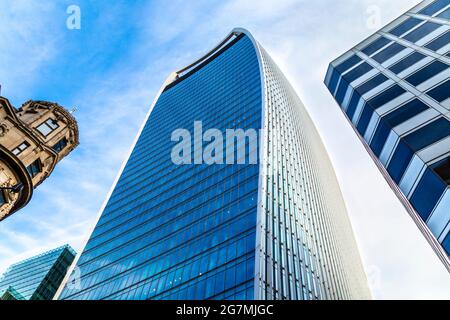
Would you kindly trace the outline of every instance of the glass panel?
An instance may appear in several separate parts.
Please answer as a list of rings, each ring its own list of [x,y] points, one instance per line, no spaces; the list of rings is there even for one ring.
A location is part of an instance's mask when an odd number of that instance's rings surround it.
[[[394,73],[398,74],[403,71],[425,58],[427,57],[419,52],[415,52],[413,53],[389,68]]]
[[[377,87],[389,79],[383,74],[381,73],[376,76],[362,84],[355,89],[361,96],[368,92]]]
[[[50,134],[53,130],[53,129],[48,126],[47,123],[44,123],[40,125],[36,128],[42,135],[46,136]]]
[[[426,81],[440,73],[449,68],[449,65],[439,61],[435,61],[421,69],[412,75],[406,78],[405,80],[411,84],[415,86],[417,86],[422,83]]]
[[[448,32],[444,34],[435,39],[425,46],[427,48],[434,51],[437,51],[450,43],[450,32]]]
[[[426,221],[429,216],[446,188],[446,186],[431,170],[427,169],[424,174],[410,199],[410,201],[413,206],[419,214],[422,219]]]
[[[373,109],[377,109],[382,106],[393,100],[401,95],[407,91],[398,85],[395,85],[382,92],[375,97],[368,101],[368,103]]]
[[[445,19],[450,20],[450,9],[448,9],[446,10],[437,16],[437,17]]]
[[[439,102],[443,102],[444,101],[450,97],[450,80],[447,80],[447,81],[439,85],[433,89],[427,92],[427,96],[428,95],[434,99]]]
[[[354,66],[362,60],[359,56],[355,55],[352,56],[334,68],[338,71],[338,72],[342,74],[343,73],[349,69]]]
[[[371,55],[391,42],[392,41],[388,39],[383,37],[380,37],[364,48],[361,51],[367,55]]]
[[[450,185],[450,156],[436,163],[431,165],[430,168],[448,185]]]
[[[405,39],[414,43],[426,36],[435,30],[442,26],[442,25],[432,22],[428,22],[423,25],[422,25],[410,33],[403,37]]]
[[[420,11],[419,13],[425,15],[432,16],[444,8],[448,5],[449,5],[449,0],[437,0],[437,1]]]
[[[413,153],[410,148],[400,140],[395,152],[390,162],[387,170],[394,181],[398,184],[401,179],[413,156]]]
[[[373,59],[381,64],[387,60],[393,57],[397,54],[406,49],[403,45],[396,43],[394,43],[389,46],[374,56],[373,55]]]
[[[346,80],[350,83],[359,78],[373,69],[373,67],[367,63],[365,62],[363,63],[352,70],[343,76]]]
[[[399,25],[390,31],[391,34],[398,36],[400,36],[410,30],[414,27],[424,21],[416,18],[409,18],[409,19]]]
[[[445,118],[440,118],[417,130],[403,138],[406,143],[415,151],[418,151],[450,135],[450,122]]]
[[[427,105],[418,99],[414,99],[401,107],[391,112],[383,117],[382,119],[392,128],[408,120],[429,108]]]

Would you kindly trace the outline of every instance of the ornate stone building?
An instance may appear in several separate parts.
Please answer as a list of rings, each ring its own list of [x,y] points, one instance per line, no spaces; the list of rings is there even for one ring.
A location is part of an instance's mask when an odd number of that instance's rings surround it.
[[[14,108],[6,98],[0,96],[0,221],[22,208],[30,201],[34,189],[44,181],[52,172],[58,162],[72,151],[79,143],[78,126],[74,117],[65,109],[58,104],[42,101],[29,101],[25,103],[18,109]]]

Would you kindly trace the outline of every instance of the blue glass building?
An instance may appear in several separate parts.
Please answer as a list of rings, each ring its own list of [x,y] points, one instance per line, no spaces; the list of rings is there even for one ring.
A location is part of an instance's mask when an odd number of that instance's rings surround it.
[[[172,74],[166,81],[152,107],[106,204],[68,282],[80,280],[79,288],[63,287],[58,299],[337,299],[370,298],[363,270],[336,180],[319,137],[299,99],[271,59],[246,30],[236,29],[215,48],[196,62]],[[261,155],[257,164],[194,164],[175,165],[171,158],[173,131],[183,128],[193,131],[194,121],[201,121],[204,131],[214,128],[224,133],[227,129],[263,130],[261,141],[256,147],[247,139],[244,146],[250,155],[253,151]],[[205,147],[204,143],[190,148],[192,154]]]
[[[61,284],[69,268],[75,257],[76,253],[69,245],[66,245],[47,252],[12,265],[8,269],[0,279],[0,300],[52,300],[57,290]]]
[[[416,223],[445,265],[450,270],[449,258],[450,250],[450,69],[450,0],[423,1],[423,2],[331,63],[326,77],[325,83],[377,165]]]

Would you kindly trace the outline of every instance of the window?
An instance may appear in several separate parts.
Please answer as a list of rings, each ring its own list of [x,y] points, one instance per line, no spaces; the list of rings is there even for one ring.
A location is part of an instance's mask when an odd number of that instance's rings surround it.
[[[449,3],[449,1],[447,0],[437,0],[437,1],[431,4],[419,12],[421,14],[431,16],[435,14],[437,12],[441,10],[446,7]]]
[[[446,187],[444,183],[430,170],[427,168],[424,174],[410,199],[411,203],[416,210],[424,221],[426,221],[439,199],[442,195]]]
[[[444,34],[435,39],[426,45],[425,47],[431,50],[436,51],[437,51],[450,43],[450,32],[448,32]]]
[[[398,74],[403,71],[425,58],[427,57],[419,52],[415,52],[413,53],[397,63],[391,67],[389,69],[396,74]]]
[[[407,49],[402,45],[397,43],[393,43],[383,50],[372,57],[376,61],[381,64],[387,60],[393,57],[397,54],[405,49]]]
[[[343,73],[351,68],[361,61],[362,61],[362,59],[356,55],[354,55],[352,56],[334,68],[340,73]]]
[[[419,19],[413,18],[409,18],[409,19],[399,25],[390,31],[390,33],[399,37],[403,34],[410,30],[414,27],[424,21]]]
[[[12,153],[17,156],[30,146],[28,142],[25,141],[22,143],[14,149],[13,149]]]
[[[34,177],[41,171],[42,167],[41,163],[39,159],[38,159],[35,161],[30,165],[27,168],[28,173],[29,173],[32,178]]]
[[[59,127],[56,121],[50,118],[36,128],[42,135],[47,136],[53,131]]]
[[[394,181],[398,184],[400,181],[411,160],[413,156],[413,153],[409,147],[404,143],[400,140],[398,145],[394,153],[387,169],[390,175]]]
[[[353,118],[354,114],[359,103],[361,98],[359,94],[357,92],[353,92],[352,97],[350,100],[350,102],[346,111],[347,114],[350,120]]]
[[[445,19],[450,20],[450,8],[446,10],[437,16],[437,17]]]
[[[426,36],[440,27],[441,27],[441,25],[436,23],[431,22],[427,22],[402,38],[414,43]]]
[[[392,41],[388,39],[383,37],[381,37],[379,38],[361,50],[364,53],[369,56],[371,55],[391,42]]]
[[[366,82],[355,89],[360,95],[363,95],[368,92],[377,87],[389,79],[383,74],[381,73]]]
[[[393,128],[402,123],[430,108],[428,106],[418,99],[414,99],[401,107],[391,112],[383,117],[383,120],[392,128]]]
[[[345,79],[341,79],[341,81],[337,90],[336,95],[335,97],[337,102],[339,105],[342,104],[343,101],[345,97],[349,85]]]
[[[414,151],[420,150],[450,135],[450,122],[445,118],[442,117],[438,119],[415,131],[405,137],[404,140]]]
[[[346,80],[350,83],[359,78],[373,69],[373,67],[367,63],[365,62],[363,63],[352,70],[343,76]]]
[[[358,132],[362,135],[364,135],[374,111],[373,110],[369,105],[365,105],[357,126],[357,128]]]
[[[450,80],[447,80],[447,81],[443,83],[431,90],[427,92],[427,96],[428,95],[434,99],[439,102],[443,102],[444,101],[450,97]]]
[[[0,206],[6,203],[6,199],[3,191],[1,189],[0,191]]]
[[[415,86],[417,86],[435,76],[450,67],[449,66],[449,65],[439,61],[435,61],[430,64],[415,73],[404,80]]]
[[[430,166],[433,171],[448,185],[450,185],[450,156],[448,156],[448,157]]]
[[[53,150],[57,152],[61,152],[67,145],[67,139],[64,137],[53,146]]]
[[[398,85],[395,85],[382,92],[370,100],[369,99],[368,103],[373,109],[377,109],[382,106],[393,100],[401,95],[407,91]]]
[[[372,150],[377,157],[379,156],[382,150],[389,135],[391,129],[382,119],[379,123],[374,135],[370,144],[370,146]]]
[[[450,256],[450,234],[449,232],[442,243],[442,245],[446,251],[449,256]]]

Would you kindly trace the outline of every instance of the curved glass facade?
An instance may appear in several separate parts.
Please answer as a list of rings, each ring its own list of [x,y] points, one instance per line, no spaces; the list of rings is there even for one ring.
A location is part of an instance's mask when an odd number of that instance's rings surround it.
[[[356,265],[360,267],[359,256],[343,255],[341,239],[328,241],[312,228],[305,231],[316,234],[309,242],[321,238],[331,251],[318,250],[325,255],[319,257],[315,246],[301,247],[300,233],[293,241],[284,242],[285,231],[280,236],[280,250],[274,250],[274,268],[286,276],[281,281],[292,281],[288,289],[281,289],[278,279],[260,265],[270,263],[264,256],[273,254],[261,249],[262,239],[269,235],[264,227],[269,221],[262,216],[269,199],[265,197],[268,184],[272,183],[267,174],[267,157],[263,156],[256,164],[247,161],[243,164],[174,164],[171,158],[171,134],[178,129],[186,129],[195,135],[194,122],[201,121],[203,131],[215,129],[224,133],[227,129],[260,130],[270,114],[281,116],[286,109],[266,108],[272,96],[277,98],[287,90],[284,83],[274,91],[271,83],[266,80],[272,70],[262,68],[263,57],[259,47],[248,32],[236,29],[226,41],[210,55],[164,85],[92,234],[76,264],[77,268],[69,282],[80,275],[80,287],[65,286],[60,294],[59,299],[330,299],[340,299],[370,296],[353,292],[342,259],[356,259]],[[308,190],[308,195],[318,192],[313,201],[319,201],[328,192],[320,191],[324,184]],[[304,144],[297,136],[287,136],[275,143]],[[297,180],[295,194],[284,194],[285,202],[300,195],[302,180]],[[247,139],[244,147],[251,153],[260,154],[261,145],[254,146]],[[294,208],[284,207],[292,218],[289,223],[301,223]],[[191,155],[205,148],[205,142],[190,146]],[[260,290],[262,278],[274,280],[266,283],[274,291]],[[286,221],[273,218],[276,228],[283,229],[287,226]],[[289,171],[283,183],[292,184],[293,172]],[[264,133],[263,154],[267,151],[267,137]],[[365,278],[362,269],[358,269],[357,279]],[[224,145],[222,157],[230,156]],[[291,161],[303,159],[298,153]],[[299,101],[295,100],[288,108],[294,108]],[[340,229],[352,236],[351,229]],[[238,149],[231,154],[238,159]],[[304,199],[306,205],[313,205],[308,199]]]

